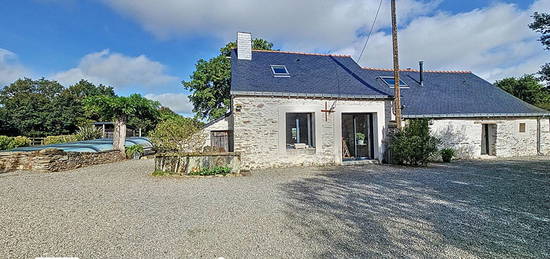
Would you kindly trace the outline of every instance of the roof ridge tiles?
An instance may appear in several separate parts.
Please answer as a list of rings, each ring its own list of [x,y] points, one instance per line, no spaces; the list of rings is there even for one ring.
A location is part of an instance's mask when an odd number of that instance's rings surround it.
[[[425,70],[422,72],[433,73],[455,73],[464,74],[473,73],[470,71],[465,71],[467,70],[459,71],[461,70],[453,71],[447,71],[443,70],[439,71],[435,70]],[[394,69],[375,68],[366,67],[362,67],[362,69],[367,70],[381,71],[385,71],[392,72],[393,70]],[[403,72],[420,72],[419,70],[415,69],[401,69],[398,71]]]
[[[272,50],[264,50],[254,49],[251,51],[258,52],[279,53],[290,54],[309,55],[319,56],[323,56],[342,57],[351,58],[351,55],[332,54],[311,53],[301,52],[282,51]]]

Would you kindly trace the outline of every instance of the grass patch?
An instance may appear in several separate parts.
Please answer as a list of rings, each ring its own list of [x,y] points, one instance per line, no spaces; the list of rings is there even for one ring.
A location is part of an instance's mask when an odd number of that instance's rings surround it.
[[[155,170],[152,174],[152,176],[167,176],[174,175],[174,173],[173,173],[159,170]]]
[[[219,167],[210,168],[206,168],[196,171],[190,173],[189,175],[207,176],[210,175],[226,175],[231,173],[232,169],[233,168],[228,167],[224,167],[218,166]]]

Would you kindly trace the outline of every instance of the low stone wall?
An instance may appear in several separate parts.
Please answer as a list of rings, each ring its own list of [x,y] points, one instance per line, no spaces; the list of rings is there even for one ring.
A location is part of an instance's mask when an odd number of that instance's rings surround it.
[[[182,175],[188,175],[192,172],[195,172],[204,169],[218,167],[229,167],[232,169],[232,173],[239,173],[241,166],[240,153],[165,153],[155,155],[155,170],[174,173]]]
[[[44,149],[44,150],[32,152],[0,152],[0,173],[19,170],[45,172],[50,172],[63,171],[99,164],[115,162],[125,160],[125,156],[119,151],[97,152],[66,152],[55,149]]]

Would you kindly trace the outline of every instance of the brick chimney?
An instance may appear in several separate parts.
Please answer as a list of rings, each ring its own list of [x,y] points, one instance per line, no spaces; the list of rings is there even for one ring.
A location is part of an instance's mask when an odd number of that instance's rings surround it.
[[[252,60],[252,38],[251,33],[242,32],[238,32],[237,35],[237,55],[238,59],[243,60]]]

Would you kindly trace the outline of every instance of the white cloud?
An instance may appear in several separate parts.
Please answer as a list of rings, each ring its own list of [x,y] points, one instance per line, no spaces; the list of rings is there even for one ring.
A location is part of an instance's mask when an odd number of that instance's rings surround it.
[[[378,5],[379,0],[328,0],[324,1],[314,0],[285,0],[271,1],[249,0],[159,0],[103,0],[104,3],[118,11],[136,20],[147,30],[160,37],[169,37],[173,35],[203,35],[219,37],[225,40],[233,40],[237,31],[251,31],[257,36],[282,43],[287,48],[295,48],[316,49],[325,48],[332,49],[341,47],[353,41],[357,35],[363,33],[369,29]],[[399,0],[399,13],[400,21],[404,22],[418,15],[431,12],[441,0]],[[385,0],[378,24],[380,28],[390,23],[389,12],[389,0]]]
[[[137,21],[147,30],[160,37],[199,35],[212,36],[233,41],[236,31],[251,31],[256,36],[274,41],[285,50],[318,51],[351,54],[356,58],[362,48],[378,4],[378,0],[300,0],[261,1],[257,0],[144,0],[140,1],[126,0],[103,0],[106,4]],[[528,28],[533,11],[550,12],[550,0],[535,0],[527,11],[514,5],[497,1],[486,7],[462,13],[452,13],[436,12],[441,0],[402,0],[398,2],[400,57],[402,67],[417,67],[417,60],[424,59],[429,69],[470,70],[491,81],[508,76],[519,76],[525,73],[534,73],[550,56],[536,40],[538,35]],[[365,57],[359,62],[364,65],[382,67],[391,67],[391,36],[388,31],[390,25],[389,0],[385,0]]]
[[[546,52],[537,40],[537,34],[528,28],[533,10],[546,11],[540,7],[549,6],[549,0],[535,1],[534,6],[528,10],[518,9],[515,5],[502,3],[464,13],[454,14],[441,13],[430,17],[419,17],[413,20],[399,32],[400,60],[402,67],[416,67],[418,60],[424,59],[429,69],[463,70],[471,70],[490,81],[509,76],[520,76],[526,73],[535,73],[541,65],[550,59],[550,53]],[[360,63],[366,66],[381,67],[391,67],[391,35],[380,32],[372,36],[367,53]],[[339,52],[347,52],[357,56],[364,42],[364,38],[360,38],[355,43]]]
[[[192,112],[193,106],[189,100],[188,95],[180,93],[164,93],[162,94],[148,94],[144,97],[153,100],[158,101],[164,106],[168,107],[172,110],[177,113],[184,114],[191,114]]]
[[[19,64],[16,54],[8,50],[0,48],[0,88],[13,82],[18,79],[26,76],[30,76],[30,73],[23,65]]]
[[[104,50],[99,52],[88,54],[81,59],[77,67],[52,75],[51,78],[60,82],[65,85],[73,84],[81,79],[85,79],[95,83],[100,83],[112,86],[116,88],[122,88],[132,86],[150,86],[159,85],[171,82],[175,82],[177,78],[166,74],[164,65],[158,62],[151,60],[143,55],[135,57],[131,57],[116,53],[112,53],[108,50]]]

